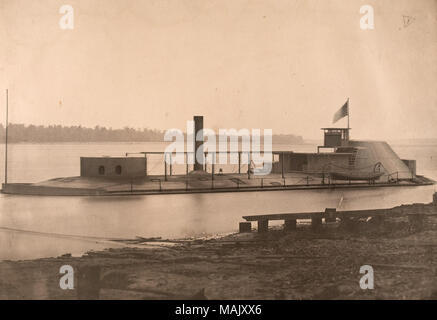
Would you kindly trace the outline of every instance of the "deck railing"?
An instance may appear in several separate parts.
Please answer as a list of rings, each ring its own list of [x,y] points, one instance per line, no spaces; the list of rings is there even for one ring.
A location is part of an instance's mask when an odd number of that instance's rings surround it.
[[[172,179],[165,180],[163,177],[158,177],[147,180],[133,180],[126,184],[118,184],[115,186],[102,189],[110,193],[128,193],[151,192],[160,192],[165,193],[170,192],[191,191],[195,192],[213,190],[231,190],[269,190],[317,188],[330,188],[350,186],[361,186],[370,185],[379,186],[396,185],[405,180],[415,181],[413,174],[410,179],[400,179],[400,172],[394,172],[383,176],[378,180],[335,180],[328,176],[318,177],[310,175],[303,176],[301,175],[297,176],[273,177],[252,176],[249,180],[243,175],[239,176],[231,175],[218,175],[213,178],[207,175],[194,178],[194,177],[173,176]]]

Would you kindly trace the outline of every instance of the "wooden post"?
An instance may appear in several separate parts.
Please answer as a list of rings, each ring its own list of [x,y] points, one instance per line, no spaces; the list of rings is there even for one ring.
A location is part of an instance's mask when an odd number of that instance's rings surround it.
[[[264,233],[268,231],[268,222],[270,221],[266,220],[258,220],[258,232],[260,233]]]
[[[186,174],[188,177],[189,171],[188,156],[188,151],[187,153],[185,153],[186,168]]]
[[[287,232],[293,231],[296,230],[297,223],[296,219],[285,219],[284,224],[284,231]]]
[[[251,222],[240,222],[239,225],[239,233],[250,233],[251,231]]]
[[[169,167],[169,173],[171,177],[172,175],[172,154],[169,154],[169,162],[170,160]]]
[[[281,167],[282,177],[284,180],[284,159],[285,161],[284,157],[284,153],[282,151],[281,158],[282,156]]]
[[[241,152],[238,152],[238,173],[241,174]]]
[[[437,206],[437,193],[436,191],[433,195],[433,205],[436,206]]]
[[[311,217],[311,228],[314,230],[319,230],[322,226],[322,214],[316,214]]]
[[[326,223],[331,222],[336,222],[336,208],[326,208],[325,211],[325,221]]]

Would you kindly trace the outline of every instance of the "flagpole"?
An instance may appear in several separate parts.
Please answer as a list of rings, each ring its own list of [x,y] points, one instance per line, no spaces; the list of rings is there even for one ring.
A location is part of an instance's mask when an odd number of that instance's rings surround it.
[[[350,139],[350,109],[349,100],[349,96],[347,101],[348,111],[348,124],[347,122],[348,130],[348,139]]]
[[[5,137],[5,186],[7,183],[7,169],[8,151],[8,89],[6,89],[6,118]]]

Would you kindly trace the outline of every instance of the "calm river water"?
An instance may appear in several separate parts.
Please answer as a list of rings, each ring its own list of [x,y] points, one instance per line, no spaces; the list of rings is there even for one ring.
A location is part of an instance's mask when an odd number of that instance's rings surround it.
[[[253,214],[312,211],[320,211],[327,207],[336,207],[343,196],[340,210],[391,207],[403,203],[430,202],[436,186],[427,187],[385,188],[345,190],[257,192],[177,195],[160,195],[113,197],[49,197],[8,195],[0,194],[0,260],[9,259],[14,260],[56,256],[66,253],[80,255],[86,251],[120,246],[107,239],[114,238],[154,237],[173,238],[212,235],[236,231],[242,215]],[[56,177],[75,176],[79,175],[79,156],[122,155],[126,152],[149,151],[162,151],[166,145],[159,143],[135,143],[131,144],[103,143],[78,143],[76,144],[13,144],[9,146],[9,182],[34,182]],[[418,173],[437,180],[437,144],[391,144],[401,158],[417,159]],[[308,144],[296,146],[274,146],[274,149],[314,152],[317,146]],[[162,173],[162,162],[152,158],[148,165],[151,173]],[[4,154],[3,145],[0,145],[0,155]],[[0,173],[4,172],[3,161],[0,166]],[[183,167],[175,170],[185,171]]]

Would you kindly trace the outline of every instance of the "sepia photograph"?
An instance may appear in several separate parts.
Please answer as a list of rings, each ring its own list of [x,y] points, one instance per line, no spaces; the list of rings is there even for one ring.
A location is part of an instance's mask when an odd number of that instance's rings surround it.
[[[0,0],[0,300],[140,300],[159,303],[160,319],[249,317],[267,318],[274,305],[306,300],[437,300],[437,0]]]

